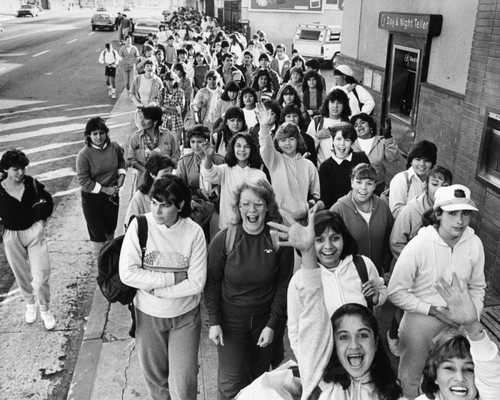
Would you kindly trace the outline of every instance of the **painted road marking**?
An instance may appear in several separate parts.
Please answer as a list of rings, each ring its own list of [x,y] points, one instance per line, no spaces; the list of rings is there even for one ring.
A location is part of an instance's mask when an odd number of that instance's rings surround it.
[[[96,32],[91,32],[87,34],[89,35],[88,36],[92,35]]]
[[[78,192],[82,189],[79,187],[76,188],[64,191],[57,192],[53,194],[52,195],[53,198],[60,197],[74,193]]]
[[[50,163],[67,159],[76,157],[78,155],[76,154],[72,154],[74,155],[70,155],[62,157],[47,159],[35,162],[30,162],[29,166],[35,166],[40,165],[46,163]],[[81,143],[81,141],[77,142],[72,142],[75,143]]]
[[[47,53],[51,51],[49,50],[45,50],[47,51],[44,51],[40,53],[36,54],[32,56],[34,58]]]
[[[31,154],[55,149],[73,145],[77,144],[84,145],[84,141],[83,140],[79,140],[79,141],[70,142],[58,143],[42,146],[30,149],[23,150],[25,154]]]
[[[73,43],[74,42],[78,40],[79,39],[75,39],[71,40],[65,43],[68,44]]]
[[[51,171],[46,172],[35,176],[35,178],[39,180],[40,181],[45,181],[64,177],[69,176],[76,176],[76,173],[73,168],[69,167],[65,167],[67,168],[63,168]]]

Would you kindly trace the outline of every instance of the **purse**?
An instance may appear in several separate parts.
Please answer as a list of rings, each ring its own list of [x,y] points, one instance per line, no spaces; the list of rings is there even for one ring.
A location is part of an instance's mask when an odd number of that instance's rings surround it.
[[[39,220],[46,219],[44,216],[45,213],[43,212],[47,206],[48,203],[46,199],[40,196],[38,190],[37,186],[37,182],[35,178],[33,178],[33,186],[35,194],[34,201],[32,208],[33,208],[35,212],[35,216],[37,221]]]

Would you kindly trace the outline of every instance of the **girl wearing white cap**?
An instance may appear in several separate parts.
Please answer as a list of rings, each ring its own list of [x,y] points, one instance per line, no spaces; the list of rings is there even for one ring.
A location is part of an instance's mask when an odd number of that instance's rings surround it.
[[[427,215],[432,224],[421,229],[416,237],[409,242],[402,252],[394,268],[388,288],[389,298],[392,303],[404,310],[399,332],[401,354],[398,373],[403,389],[403,394],[407,399],[412,400],[418,396],[418,389],[422,372],[428,352],[433,346],[433,339],[446,328],[457,325],[446,316],[444,308],[448,305],[436,288],[438,281],[443,280],[451,285],[453,274],[467,283],[467,287],[479,317],[482,310],[486,284],[484,273],[484,249],[481,241],[469,226],[472,212],[478,210],[470,196],[470,190],[462,185],[452,185],[447,187],[441,187],[436,191],[433,209]]]

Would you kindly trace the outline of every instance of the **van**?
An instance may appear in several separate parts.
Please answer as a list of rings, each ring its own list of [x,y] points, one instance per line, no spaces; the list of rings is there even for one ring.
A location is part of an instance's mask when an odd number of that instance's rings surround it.
[[[292,48],[298,51],[300,55],[306,59],[312,58],[316,58],[320,60],[326,61],[333,65],[337,56],[340,54],[341,40],[341,27],[337,26],[318,23],[312,23],[308,24],[301,24],[297,25],[296,33],[292,42]]]

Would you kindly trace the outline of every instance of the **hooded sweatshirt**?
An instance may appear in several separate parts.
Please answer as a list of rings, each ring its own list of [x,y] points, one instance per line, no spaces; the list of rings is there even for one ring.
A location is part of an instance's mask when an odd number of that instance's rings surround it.
[[[336,310],[346,303],[355,303],[367,306],[366,300],[362,292],[362,283],[353,260],[352,254],[341,260],[337,268],[332,269],[328,269],[320,264],[321,276],[321,282],[323,289],[325,306],[329,317],[330,318]],[[300,268],[293,276],[288,287],[287,298],[287,311],[288,317],[287,326],[290,345],[298,361],[299,359],[299,345],[298,341],[299,317],[302,311],[299,299],[299,289],[303,284],[303,277],[304,269]],[[377,307],[382,305],[386,301],[387,295],[387,289],[384,284],[384,280],[380,277],[374,264],[368,257],[362,256],[366,266],[369,280],[372,280],[378,283],[379,299]]]
[[[428,315],[431,306],[440,307],[446,307],[447,304],[435,288],[439,278],[443,277],[448,284],[452,284],[452,274],[456,273],[459,279],[465,279],[468,284],[468,288],[479,316],[482,311],[486,285],[484,273],[484,265],[485,259],[483,246],[481,241],[472,228],[467,227],[459,241],[452,249],[440,236],[434,226],[428,226],[419,230],[416,237],[411,240],[403,250],[394,268],[388,288],[389,298],[392,303],[405,311]]]
[[[344,221],[350,232],[356,240],[359,246],[359,253],[368,257],[372,260],[379,272],[385,271],[389,271],[391,260],[392,258],[389,247],[389,240],[394,221],[388,205],[376,195],[372,195],[372,204],[371,215],[369,225],[358,210],[352,198],[352,189],[348,194],[342,197],[332,206],[330,210],[338,213]]]
[[[400,255],[403,249],[411,239],[417,235],[418,231],[422,226],[422,216],[427,209],[432,208],[432,204],[430,204],[429,199],[426,193],[424,193],[409,201],[407,205],[402,208],[394,223],[390,238],[390,246],[393,256],[397,259]]]
[[[318,172],[313,163],[298,153],[294,157],[290,157],[277,151],[274,146],[273,140],[267,129],[265,128],[260,130],[259,134],[260,152],[263,160],[270,173],[273,188],[275,192],[277,204],[280,208],[290,213],[295,220],[307,217],[308,208],[308,197],[310,196],[316,199],[320,198],[320,188]]]

